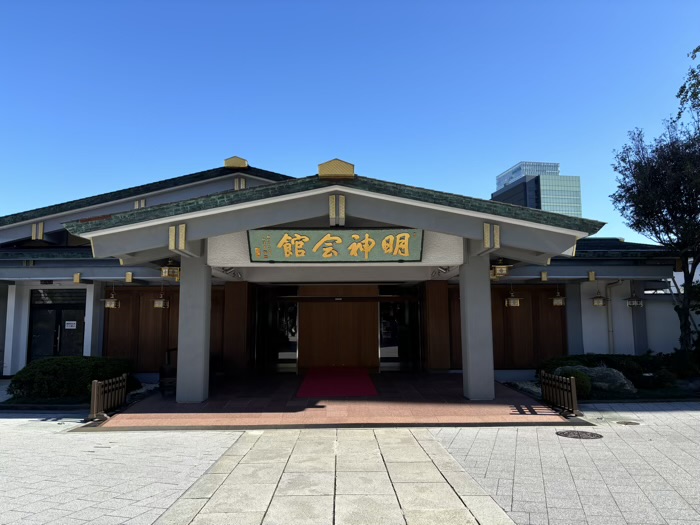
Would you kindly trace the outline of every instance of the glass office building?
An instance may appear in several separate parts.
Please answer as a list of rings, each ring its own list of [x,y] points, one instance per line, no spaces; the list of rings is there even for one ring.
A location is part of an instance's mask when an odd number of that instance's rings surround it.
[[[497,176],[497,191],[490,196],[492,200],[529,207],[576,217],[582,217],[580,177],[559,175],[559,163],[521,162]]]

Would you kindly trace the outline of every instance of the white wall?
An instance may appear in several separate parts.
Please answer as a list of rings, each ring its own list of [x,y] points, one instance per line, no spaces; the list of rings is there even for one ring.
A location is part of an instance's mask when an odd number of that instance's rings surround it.
[[[680,328],[679,320],[678,316],[674,310],[672,298],[668,295],[657,294],[659,295],[645,296],[645,309],[647,313],[647,327],[648,345],[650,350],[655,353],[659,352],[666,353],[672,352],[679,346]],[[695,316],[696,323],[700,326],[700,316]]]
[[[631,311],[624,299],[631,295],[629,281],[622,281],[622,285],[610,287],[611,299],[606,307],[593,307],[592,298],[598,291],[605,296],[607,292],[605,285],[616,282],[599,280],[594,282],[582,282],[581,287],[581,304],[582,332],[584,353],[601,353],[634,354],[634,337]],[[608,334],[610,330],[608,312],[610,308],[612,313],[613,349],[610,346]]]

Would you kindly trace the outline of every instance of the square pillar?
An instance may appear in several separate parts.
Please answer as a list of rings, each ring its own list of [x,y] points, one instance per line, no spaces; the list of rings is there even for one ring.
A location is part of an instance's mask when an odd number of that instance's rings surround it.
[[[178,344],[177,363],[177,383],[176,400],[180,403],[193,403],[205,401],[208,397],[209,375],[211,296],[211,269],[206,263],[206,255],[199,257],[182,257],[179,302]]]
[[[460,266],[459,275],[461,322],[463,380],[464,396],[471,400],[491,400],[495,398],[491,299],[490,264],[489,255],[475,256],[471,255],[469,247],[470,240],[464,239],[464,263]]]

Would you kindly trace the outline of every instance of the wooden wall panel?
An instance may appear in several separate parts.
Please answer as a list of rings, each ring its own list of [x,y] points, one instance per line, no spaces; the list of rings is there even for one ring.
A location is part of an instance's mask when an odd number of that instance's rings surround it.
[[[566,308],[552,306],[550,298],[557,292],[553,285],[514,285],[515,295],[523,298],[520,307],[505,307],[505,299],[510,295],[510,286],[502,285],[493,285],[491,289],[491,297],[494,363],[495,369],[528,369],[533,368],[546,359],[567,355]],[[458,331],[459,309],[458,288],[450,300],[451,336],[453,367],[455,362],[456,345],[461,355],[461,335]]]
[[[366,301],[347,301],[299,302],[299,341],[298,364],[300,368],[341,366],[379,368],[379,306],[378,301],[370,299],[378,296],[378,287],[374,285],[325,285],[321,286],[301,286],[298,292],[300,296],[331,298],[356,297],[371,298]]]
[[[140,303],[138,296],[131,293],[124,293],[120,290],[117,295],[121,305],[119,309],[109,309],[105,311],[103,355],[107,357],[123,358],[130,359],[135,363],[138,355],[138,327]]]
[[[450,369],[462,369],[461,336],[460,299],[459,290],[459,286],[450,286],[448,290],[449,304],[450,338]]]
[[[140,303],[138,341],[138,356],[136,362],[136,369],[141,372],[158,372],[160,367],[165,363],[165,353],[168,347],[169,309],[157,309],[153,307],[153,301],[160,296],[160,290],[156,289],[152,291],[142,291],[137,295]]]
[[[450,327],[448,289],[448,281],[426,281],[424,285],[424,322],[423,326],[424,340],[424,367],[430,370],[445,370],[450,368]]]
[[[232,373],[250,368],[252,364],[250,358],[250,346],[253,342],[249,337],[249,319],[253,318],[252,311],[250,307],[250,284],[246,282],[229,282],[224,285],[223,293],[222,330],[222,345],[221,349],[222,365],[227,372]]]
[[[170,307],[166,309],[153,309],[153,300],[160,296],[160,287],[120,287],[115,289],[121,304],[119,309],[107,310],[105,317],[104,340],[104,355],[108,357],[122,357],[132,359],[136,372],[157,372],[166,361],[166,350],[177,347],[179,315],[179,287],[166,287],[165,296],[170,300]],[[211,331],[210,350],[213,354],[213,360],[219,356],[223,345],[224,307],[224,298],[223,287],[212,287]],[[172,352],[170,356],[173,364],[177,362],[177,352]]]

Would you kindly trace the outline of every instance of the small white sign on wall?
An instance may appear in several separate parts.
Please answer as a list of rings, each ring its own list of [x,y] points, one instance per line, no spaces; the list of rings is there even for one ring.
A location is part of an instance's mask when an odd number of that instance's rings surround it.
[[[68,330],[73,330],[77,329],[77,321],[65,321],[65,329]]]

